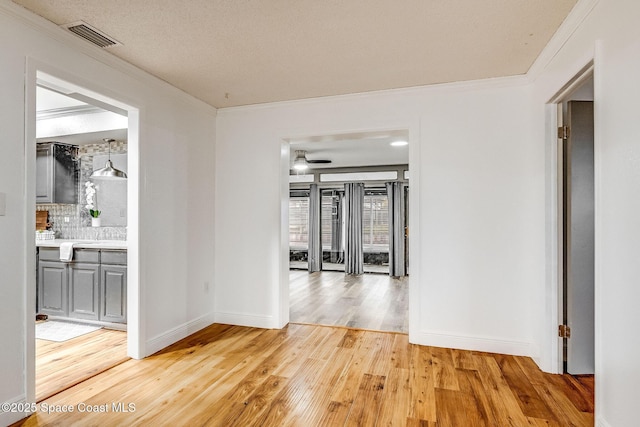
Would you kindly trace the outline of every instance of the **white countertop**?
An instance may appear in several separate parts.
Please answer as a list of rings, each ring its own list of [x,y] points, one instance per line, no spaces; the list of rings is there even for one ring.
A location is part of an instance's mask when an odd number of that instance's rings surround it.
[[[127,250],[127,242],[122,240],[84,240],[62,239],[56,239],[54,240],[36,240],[36,247],[60,247],[61,244],[65,242],[74,242],[73,248],[110,249],[118,249]]]

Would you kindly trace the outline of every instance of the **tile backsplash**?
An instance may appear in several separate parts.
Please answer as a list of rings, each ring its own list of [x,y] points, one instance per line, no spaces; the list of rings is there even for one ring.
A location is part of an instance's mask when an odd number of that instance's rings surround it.
[[[126,240],[127,236],[127,226],[113,226],[91,227],[91,217],[85,207],[85,189],[84,185],[93,171],[94,156],[104,155],[108,153],[110,146],[106,143],[82,145],[79,148],[80,169],[78,183],[78,204],[36,204],[36,211],[48,211],[52,230],[56,232],[55,239]],[[116,141],[111,144],[111,154],[127,154],[127,143],[123,141]]]
[[[94,180],[97,192],[95,199],[98,208],[101,212],[101,218],[103,226],[118,227],[126,227],[127,199],[127,184],[125,180]],[[87,209],[83,208],[86,204],[85,183],[89,180],[94,168],[98,169],[104,167],[108,157],[109,144],[105,143],[82,145],[79,148],[80,166],[79,183],[80,213],[80,220],[82,224],[90,225],[91,218]],[[115,167],[127,173],[127,143],[122,141],[116,141],[111,144],[111,159]]]
[[[51,230],[55,231],[55,239],[112,240],[126,240],[127,236],[127,231],[126,227],[90,227],[90,216],[86,222],[82,218],[81,211],[85,210],[84,205],[64,204],[37,204],[36,211],[49,211],[49,221],[52,225]]]

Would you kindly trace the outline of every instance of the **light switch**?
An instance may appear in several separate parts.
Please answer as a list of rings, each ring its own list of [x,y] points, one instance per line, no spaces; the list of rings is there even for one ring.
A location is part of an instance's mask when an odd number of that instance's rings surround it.
[[[0,193],[0,216],[5,216],[6,214],[6,194],[4,193]]]

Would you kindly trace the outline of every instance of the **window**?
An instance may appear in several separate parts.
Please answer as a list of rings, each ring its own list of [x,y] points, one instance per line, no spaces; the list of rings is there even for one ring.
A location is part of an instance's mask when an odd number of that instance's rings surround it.
[[[329,251],[335,248],[337,250],[343,250],[343,235],[342,231],[344,226],[343,223],[343,212],[337,211],[344,208],[340,200],[342,192],[333,190],[326,190],[322,192],[321,213],[321,234],[323,250]]]
[[[289,182],[292,183],[310,183],[314,182],[314,175],[312,174],[296,174],[294,175],[290,175],[289,178]]]
[[[293,197],[289,199],[289,242],[290,248],[297,249],[308,249],[309,223],[309,197]]]
[[[363,211],[363,250],[371,252],[388,252],[389,241],[388,198],[384,189],[369,189],[365,191]],[[341,192],[334,190],[323,190],[321,200],[321,230],[322,248],[326,251],[331,251],[332,247],[339,251],[343,250],[344,234],[344,205],[339,203]],[[309,228],[309,198],[308,193],[304,196],[292,193],[289,202],[289,244],[291,249],[308,250]],[[339,208],[343,212],[338,212]]]
[[[365,194],[364,201],[363,224],[363,245],[365,251],[388,251],[389,241],[388,201],[386,193],[372,191]]]
[[[363,181],[369,181],[376,180],[380,181],[397,180],[397,171],[382,171],[380,172],[362,172],[340,173],[324,173],[320,174],[320,182],[340,182]]]

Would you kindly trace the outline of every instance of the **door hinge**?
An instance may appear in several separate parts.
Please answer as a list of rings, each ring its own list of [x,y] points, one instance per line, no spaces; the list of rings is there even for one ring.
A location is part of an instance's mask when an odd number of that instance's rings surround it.
[[[558,127],[558,139],[561,139],[566,140],[569,138],[570,134],[570,130],[569,126],[565,126]]]
[[[569,326],[565,325],[559,325],[558,332],[559,337],[564,338],[570,338],[571,334],[571,330]]]

